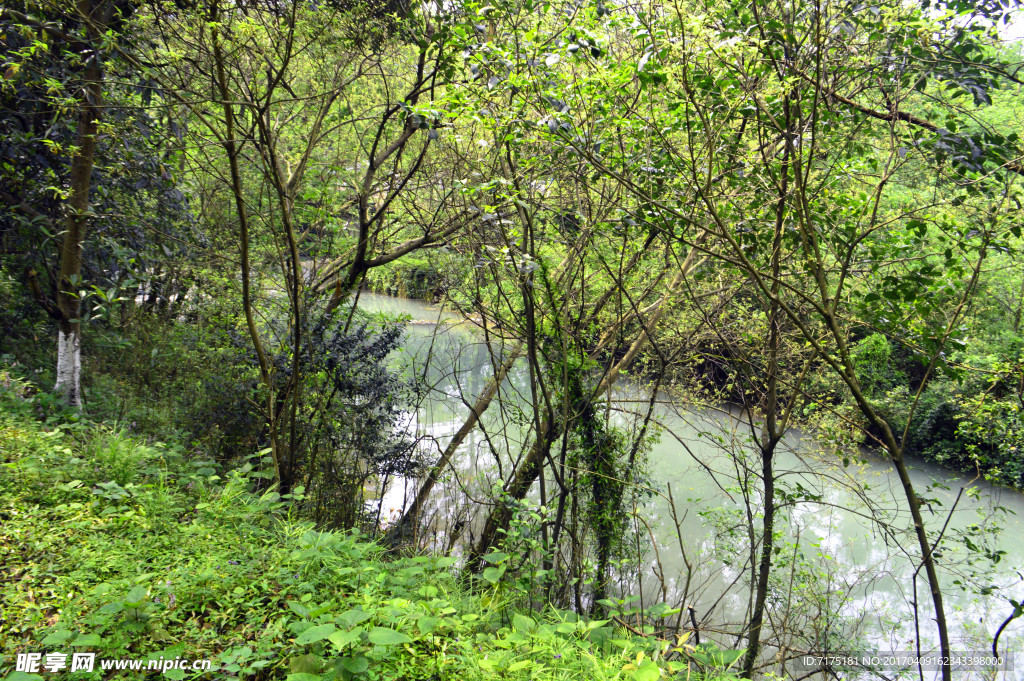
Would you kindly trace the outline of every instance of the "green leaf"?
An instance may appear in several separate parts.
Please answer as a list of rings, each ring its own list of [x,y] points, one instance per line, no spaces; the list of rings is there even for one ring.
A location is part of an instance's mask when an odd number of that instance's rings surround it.
[[[494,551],[482,557],[487,562],[494,564],[499,564],[505,561],[509,558],[509,554],[504,552]]]
[[[144,600],[148,591],[147,587],[140,585],[131,589],[124,599],[126,604],[132,607],[136,607],[141,604]]]
[[[359,631],[337,631],[328,636],[328,640],[337,647],[340,651],[350,644],[359,641],[361,637]]]
[[[515,629],[524,632],[528,632],[533,631],[536,627],[536,622],[529,617],[517,613],[512,616],[512,623]]]
[[[21,671],[14,671],[5,677],[6,681],[42,681],[43,677],[38,674],[32,674]]]
[[[320,678],[317,674],[322,668],[322,661],[317,656],[310,654],[306,654],[294,657],[289,660],[289,667],[294,674],[307,674],[318,680]],[[290,680],[293,675],[289,675]]]
[[[417,626],[421,634],[427,635],[437,627],[439,620],[438,618],[429,616],[422,616],[417,621]]]
[[[362,655],[359,656],[343,658],[341,664],[345,670],[352,674],[359,674],[365,672],[369,666],[369,659]]]
[[[411,642],[413,639],[401,632],[390,629],[378,627],[374,627],[369,633],[368,638],[371,643],[382,646],[391,646]]]
[[[716,652],[714,656],[719,663],[725,666],[730,666],[740,659],[745,654],[746,650],[744,648],[739,650],[725,650]]]
[[[308,617],[310,610],[304,605],[297,601],[288,601],[287,606],[295,613],[301,617]]]
[[[104,642],[100,636],[96,634],[84,634],[69,643],[72,646],[101,646]]]
[[[492,584],[496,584],[502,577],[505,571],[505,566],[503,565],[499,567],[493,567],[495,566],[488,567],[483,571],[482,576],[485,580]]]
[[[295,643],[299,645],[305,645],[323,640],[327,638],[338,629],[333,623],[328,623],[321,625],[312,627],[301,634],[295,639]]]
[[[351,628],[362,622],[367,620],[373,617],[373,613],[363,610],[351,609],[338,616],[337,620],[347,628]]]
[[[318,681],[321,679],[321,675],[302,672],[297,673],[291,673],[286,677],[286,681]]]
[[[657,664],[650,660],[644,660],[637,669],[632,672],[630,676],[636,681],[657,681],[660,677],[660,670]]]
[[[61,645],[68,641],[73,636],[72,632],[65,630],[56,630],[44,638],[42,642],[43,645]]]

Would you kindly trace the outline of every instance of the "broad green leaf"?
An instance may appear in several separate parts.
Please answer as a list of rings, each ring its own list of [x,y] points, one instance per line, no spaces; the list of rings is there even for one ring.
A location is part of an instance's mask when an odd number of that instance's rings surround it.
[[[630,677],[636,681],[657,681],[660,677],[660,670],[657,664],[650,660],[644,660],[637,669],[632,672]]]
[[[105,641],[97,634],[83,634],[70,642],[70,646],[101,646]]]
[[[59,645],[63,644],[73,636],[72,632],[65,630],[56,630],[44,638],[42,642],[43,645]]]
[[[342,665],[345,670],[352,674],[359,674],[365,672],[369,666],[369,659],[362,655],[359,655],[354,657],[347,657],[342,659]]]
[[[301,617],[308,617],[310,610],[306,606],[301,603],[297,601],[287,601],[287,607]]]
[[[745,654],[746,650],[744,648],[739,650],[725,650],[716,652],[713,657],[721,664],[725,666],[730,666],[740,659]]]
[[[292,672],[298,674],[305,673],[318,678],[317,674],[322,668],[322,661],[317,656],[310,654],[305,654],[294,657],[289,660],[289,666]]]
[[[373,617],[373,613],[363,610],[351,609],[337,616],[337,621],[347,628],[351,628],[362,622],[367,620]]]
[[[420,632],[425,635],[433,631],[437,626],[439,622],[439,618],[428,616],[422,616],[417,621],[417,626]]]
[[[133,607],[140,605],[146,597],[147,589],[145,586],[140,585],[131,589],[124,599],[126,604]]]
[[[395,630],[379,627],[375,627],[369,631],[368,640],[375,645],[387,646],[398,645],[410,642],[414,639],[401,632]]]
[[[504,552],[497,551],[493,551],[482,557],[483,559],[490,563],[495,564],[501,563],[505,561],[509,558],[509,554]]]
[[[323,640],[327,638],[333,633],[337,631],[337,627],[332,623],[328,623],[321,625],[312,627],[306,630],[295,639],[295,643],[299,645],[305,645]]]
[[[512,623],[514,628],[522,632],[532,632],[536,627],[536,622],[529,617],[517,613],[512,616]]]
[[[359,641],[361,637],[359,631],[337,631],[328,636],[328,640],[340,651],[350,644]]]
[[[487,579],[493,584],[500,580],[506,572],[508,567],[508,563],[503,563],[495,567],[491,567],[484,570],[485,579]],[[490,578],[487,577],[488,573],[490,573]]]

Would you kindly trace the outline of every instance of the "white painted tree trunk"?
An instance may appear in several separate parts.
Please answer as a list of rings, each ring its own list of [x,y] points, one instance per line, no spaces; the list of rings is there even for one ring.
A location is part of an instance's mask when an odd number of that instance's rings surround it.
[[[58,333],[58,342],[57,377],[54,392],[62,397],[72,407],[82,407],[80,384],[81,366],[80,349],[80,330],[76,324],[68,331],[60,329]]]

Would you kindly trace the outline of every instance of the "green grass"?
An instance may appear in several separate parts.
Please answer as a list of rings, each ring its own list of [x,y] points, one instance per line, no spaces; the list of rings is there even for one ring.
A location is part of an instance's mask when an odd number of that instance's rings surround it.
[[[599,679],[718,678],[719,673],[692,663],[701,652],[616,628],[614,622],[582,620],[567,612],[515,612],[516,588],[501,582],[471,589],[459,578],[455,558],[423,556],[392,559],[376,544],[352,533],[321,532],[291,513],[291,499],[256,490],[264,481],[249,463],[232,472],[219,471],[212,462],[188,456],[181,447],[139,442],[121,430],[84,421],[47,430],[31,417],[31,410],[6,408],[22,398],[9,383],[0,403],[0,560],[0,672],[9,679],[60,678],[60,674],[35,675],[13,671],[16,653],[95,652],[98,658],[210,659],[213,667],[207,673],[139,671],[76,673],[67,678],[236,678],[311,681],[318,679]]]

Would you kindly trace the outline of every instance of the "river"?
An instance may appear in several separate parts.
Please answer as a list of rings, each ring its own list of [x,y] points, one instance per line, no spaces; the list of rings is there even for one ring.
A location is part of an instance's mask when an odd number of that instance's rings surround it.
[[[768,616],[774,645],[798,651],[811,644],[842,649],[842,641],[861,640],[864,652],[915,652],[914,599],[920,603],[917,620],[923,652],[934,648],[936,637],[925,576],[914,577],[915,542],[905,531],[910,525],[900,482],[888,461],[864,453],[845,466],[839,453],[822,451],[813,438],[794,430],[786,436],[775,459],[780,486],[795,501],[782,516]],[[648,539],[641,571],[619,573],[619,595],[634,594],[645,607],[659,602],[692,607],[706,636],[729,648],[743,643],[726,634],[744,620],[750,604],[744,569],[749,543],[742,527],[746,509],[739,482],[745,476],[739,462],[750,455],[749,426],[741,412],[697,407],[662,393],[655,412],[662,434],[648,455],[648,475],[655,495],[636,509],[633,523]],[[1024,495],[917,460],[911,472],[916,490],[930,500],[925,513],[930,530],[946,529],[939,559],[952,649],[963,653],[991,651],[991,638],[1012,610],[1007,598],[1024,599]],[[492,374],[491,356],[477,329],[423,302],[362,293],[361,309],[412,318],[395,364],[426,379],[431,394],[409,418],[409,429],[434,459],[469,412],[467,406]],[[435,488],[429,512],[436,547],[460,550],[446,529],[460,522],[471,527],[477,518],[475,501],[507,472],[521,432],[517,395],[529,389],[524,370],[513,370],[502,387],[502,404],[493,404],[479,428],[464,442],[455,461],[456,481]],[[628,381],[615,391],[612,418],[625,425],[630,411],[644,410],[650,394]],[[415,480],[390,480],[380,492],[382,516],[395,518],[417,486]],[[1024,618],[1013,621],[1000,636],[1000,651],[1022,651]],[[1024,656],[1015,670],[973,678],[1024,679]],[[1002,554],[994,565],[967,546]],[[749,499],[756,514],[758,501],[756,488]],[[792,663],[783,671],[799,676]]]

